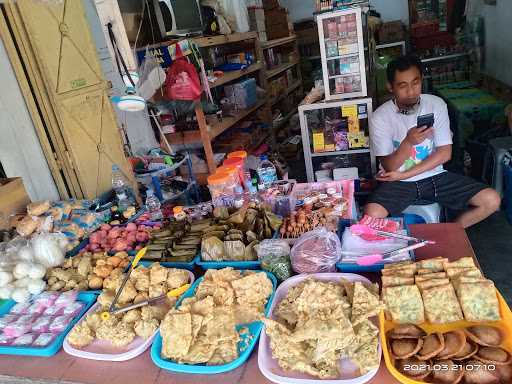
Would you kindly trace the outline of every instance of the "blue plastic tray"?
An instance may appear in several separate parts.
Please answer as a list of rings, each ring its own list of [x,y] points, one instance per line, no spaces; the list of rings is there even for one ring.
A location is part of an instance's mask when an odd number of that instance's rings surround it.
[[[380,263],[369,266],[361,266],[357,264],[340,263],[336,263],[336,270],[347,273],[353,273],[376,272],[380,272],[384,267],[385,263]],[[340,220],[338,227],[338,235],[341,241],[344,232],[347,227],[351,227],[349,226],[353,223],[349,220]],[[408,234],[409,234],[407,218],[403,220],[404,227]],[[415,255],[413,251],[408,252],[412,261],[415,261]],[[401,218],[396,218],[396,220],[401,220]]]
[[[195,263],[199,258],[198,254],[193,260],[187,263],[185,262],[164,262],[148,260],[141,260],[138,265],[143,265],[144,267],[148,267],[152,265],[154,262],[159,263],[164,267],[169,268],[186,269],[192,271],[193,271]]]
[[[73,257],[79,254],[80,251],[86,247],[89,243],[89,239],[90,238],[86,237],[75,247],[71,250],[66,253],[65,257],[68,258]]]
[[[247,324],[241,325],[237,325],[237,331],[244,327],[249,328],[249,333],[241,337],[241,340],[238,345],[239,357],[230,363],[222,365],[210,366],[203,364],[192,365],[186,364],[179,364],[161,357],[162,339],[159,331],[155,338],[151,350],[151,357],[154,363],[159,367],[166,370],[182,373],[195,374],[216,374],[230,371],[237,368],[246,362],[254,348],[259,338],[263,325],[262,321],[257,321]],[[265,316],[269,315],[270,310],[277,285],[277,281],[275,277],[272,273],[266,272],[267,276],[271,279],[273,286],[273,291],[267,302],[265,309]],[[193,296],[198,286],[204,277],[200,277],[179,300],[176,307],[178,308],[184,298]],[[253,337],[246,349],[242,349],[243,345],[243,340],[249,336]]]
[[[255,261],[222,261],[216,262],[218,261],[202,261],[200,255],[198,255],[195,263],[205,270],[212,269],[220,269],[230,267],[237,269],[245,270],[250,269],[261,269],[261,263],[259,260]]]
[[[66,328],[62,333],[57,336],[51,344],[44,348],[30,347],[4,346],[0,346],[0,354],[9,355],[20,355],[40,357],[49,357],[54,355],[61,349],[64,339],[68,333],[77,322],[90,308],[96,301],[97,297],[97,294],[92,292],[80,292],[78,296],[78,301],[85,303],[85,307],[81,311]],[[0,316],[6,315],[16,303],[12,299],[0,306]]]

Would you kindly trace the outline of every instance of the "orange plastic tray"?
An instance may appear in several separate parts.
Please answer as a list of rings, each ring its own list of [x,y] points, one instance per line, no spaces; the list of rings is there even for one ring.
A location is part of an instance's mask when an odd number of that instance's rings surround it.
[[[473,323],[475,322],[462,321],[441,325],[428,323],[424,323],[419,326],[429,334],[435,332],[447,332],[457,329],[466,328],[473,325],[486,325],[493,326],[502,330],[506,340],[500,346],[508,351],[512,351],[512,313],[506,302],[499,292],[496,290],[499,303],[502,320],[495,322]],[[379,316],[381,344],[386,365],[390,373],[400,382],[406,384],[424,384],[427,382],[414,380],[400,373],[394,366],[392,362],[386,337],[386,333],[390,330],[395,327],[395,323],[386,319],[383,310]]]

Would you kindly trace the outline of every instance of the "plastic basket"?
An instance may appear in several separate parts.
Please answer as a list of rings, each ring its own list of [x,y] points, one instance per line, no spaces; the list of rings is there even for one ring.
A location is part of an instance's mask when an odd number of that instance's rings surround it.
[[[239,353],[239,357],[230,363],[222,365],[214,365],[210,366],[203,364],[198,364],[194,365],[177,363],[170,360],[165,359],[161,356],[162,344],[162,338],[159,331],[155,338],[151,350],[151,357],[154,363],[160,368],[175,372],[191,374],[216,374],[230,371],[239,367],[247,361],[256,345],[263,327],[263,323],[259,321],[247,324],[237,325],[237,331],[243,327],[248,328],[249,332],[242,336],[238,345]],[[265,307],[265,316],[269,315],[276,289],[277,281],[274,275],[268,272],[265,272],[272,282],[273,286],[273,291]],[[204,277],[200,277],[193,285],[180,299],[177,304],[178,308],[183,299],[187,297],[192,297]],[[246,339],[249,342],[247,348],[241,349],[246,343]]]

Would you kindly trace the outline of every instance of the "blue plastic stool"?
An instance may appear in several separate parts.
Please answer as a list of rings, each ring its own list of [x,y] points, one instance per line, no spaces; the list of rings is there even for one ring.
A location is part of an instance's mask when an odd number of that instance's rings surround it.
[[[426,204],[412,205],[403,211],[404,216],[406,214],[415,215],[421,217],[427,225],[428,224],[439,223],[441,220],[441,206],[437,203],[428,203]]]

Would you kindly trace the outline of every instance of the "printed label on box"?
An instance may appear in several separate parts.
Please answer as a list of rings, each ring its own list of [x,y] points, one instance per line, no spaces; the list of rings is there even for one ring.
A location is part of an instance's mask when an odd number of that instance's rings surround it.
[[[357,105],[344,105],[346,106],[342,106],[342,116],[348,118],[348,129],[349,133],[358,133],[360,130],[358,112]]]
[[[350,133],[349,131],[348,136],[349,146],[351,149],[362,148],[368,148],[369,146],[369,137],[365,136],[364,132]]]
[[[318,133],[313,133],[313,148],[314,152],[324,152],[325,150],[324,137],[324,133],[322,132]]]

